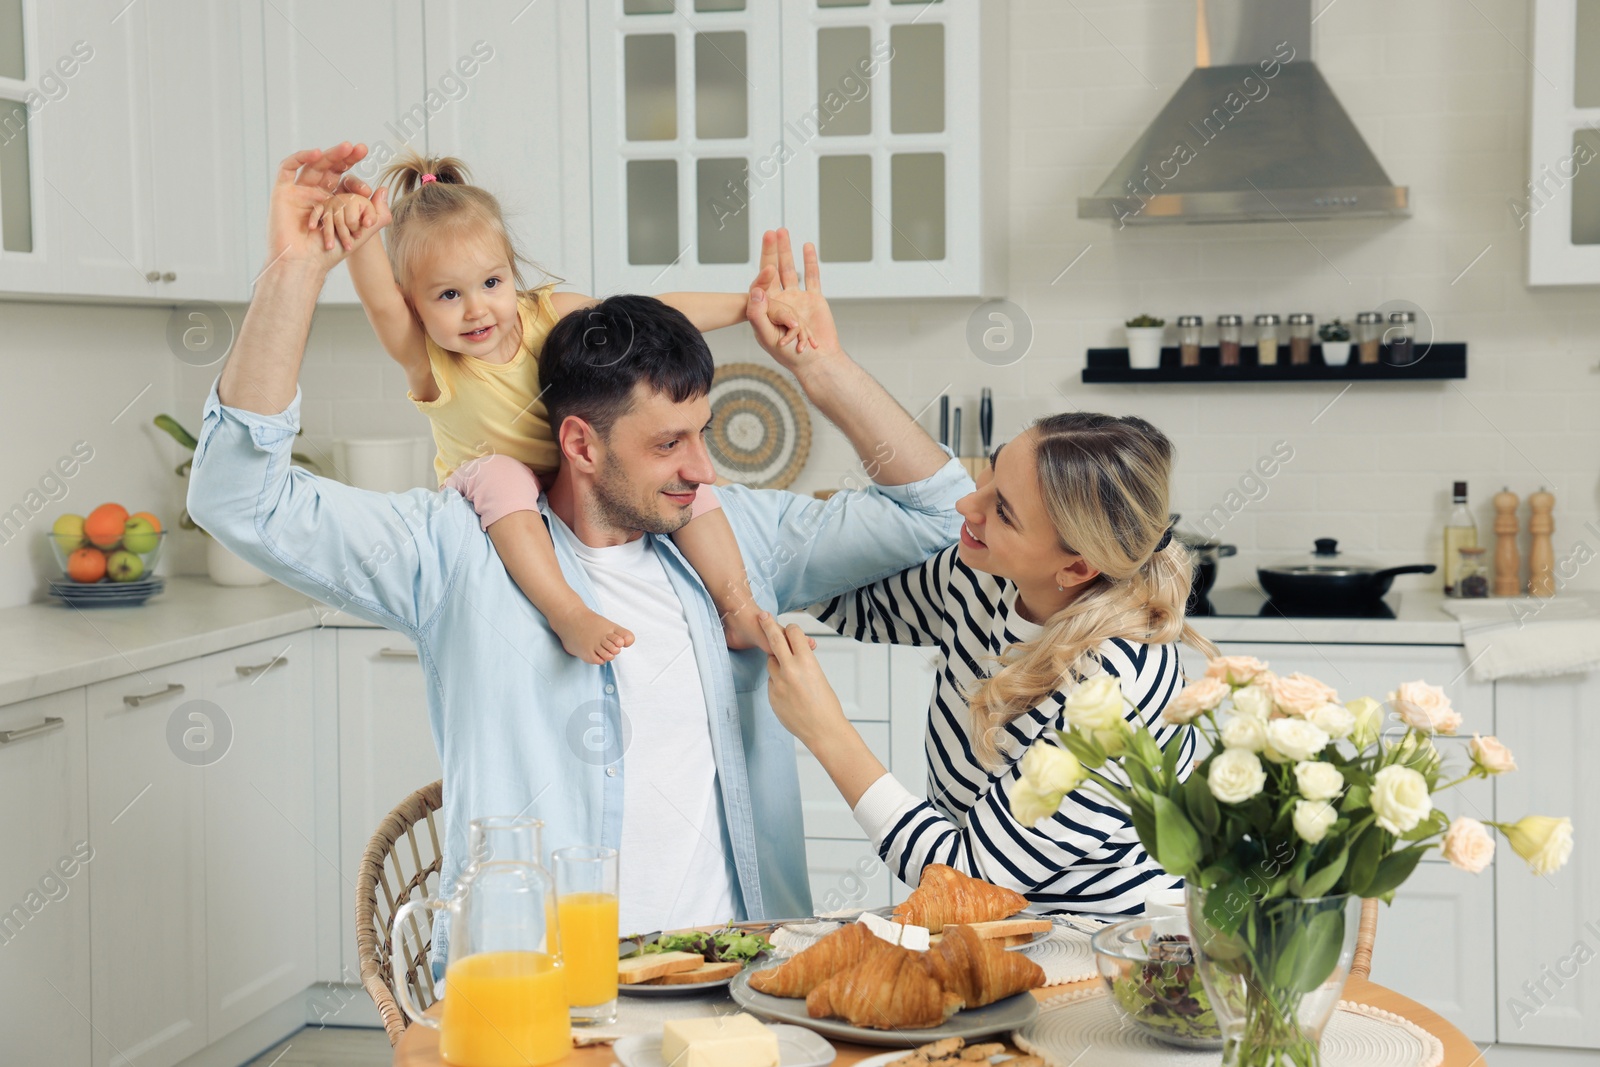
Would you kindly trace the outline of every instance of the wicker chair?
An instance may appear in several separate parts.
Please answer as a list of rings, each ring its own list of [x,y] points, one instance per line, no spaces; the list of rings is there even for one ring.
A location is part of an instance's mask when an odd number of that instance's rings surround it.
[[[1351,970],[1351,975],[1364,979],[1370,976],[1371,965],[1377,927],[1379,901],[1375,898],[1364,898],[1362,902],[1361,913],[1356,945]]]
[[[413,917],[401,939],[402,960],[392,960],[390,935],[394,915],[407,900],[436,895],[442,859],[441,830],[434,815],[442,807],[442,781],[436,781],[410,794],[383,819],[367,846],[358,870],[356,900],[356,933],[360,973],[363,985],[377,1006],[392,1046],[397,1043],[410,1023],[392,993],[397,976],[407,983],[414,1001],[425,1010],[436,998],[429,958],[431,927]],[[418,841],[418,828],[425,823],[426,840]]]

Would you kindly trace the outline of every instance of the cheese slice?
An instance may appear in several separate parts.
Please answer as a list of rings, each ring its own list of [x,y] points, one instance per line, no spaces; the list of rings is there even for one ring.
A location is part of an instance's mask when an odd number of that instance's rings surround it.
[[[663,1060],[672,1067],[778,1067],[780,1054],[776,1035],[767,1027],[748,1014],[738,1014],[671,1020],[664,1023],[662,1053]]]

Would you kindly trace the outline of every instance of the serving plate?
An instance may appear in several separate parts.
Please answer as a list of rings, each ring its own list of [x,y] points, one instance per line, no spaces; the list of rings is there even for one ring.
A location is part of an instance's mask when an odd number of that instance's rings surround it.
[[[666,997],[699,993],[728,987],[732,979],[726,978],[711,981],[670,985],[655,985],[647,983],[618,984],[618,995],[641,997]]]
[[[1026,1025],[1039,1015],[1038,999],[1029,992],[1022,992],[982,1008],[961,1010],[940,1026],[920,1029],[880,1030],[857,1027],[837,1019],[813,1019],[807,1014],[804,998],[779,998],[757,992],[749,987],[750,967],[730,980],[729,993],[736,1004],[759,1017],[772,1021],[802,1026],[833,1039],[867,1045],[901,1048],[911,1048],[948,1037],[974,1038],[1009,1032]]]
[[[62,581],[50,580],[48,585],[49,593],[69,605],[81,607],[122,606],[131,606],[141,604],[164,589],[166,583],[160,578],[150,578],[126,583],[78,583],[67,580]]]
[[[770,1028],[779,1041],[780,1067],[824,1067],[836,1058],[836,1052],[827,1041],[812,1031],[797,1026],[777,1025]],[[659,1034],[647,1035],[633,1035],[619,1039],[613,1048],[623,1067],[677,1067],[666,1061],[662,1055],[663,1040]]]

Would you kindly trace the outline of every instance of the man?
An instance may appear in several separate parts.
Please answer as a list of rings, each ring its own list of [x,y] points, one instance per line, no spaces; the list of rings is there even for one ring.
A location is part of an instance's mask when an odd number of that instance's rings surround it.
[[[570,657],[506,573],[471,507],[454,492],[370,493],[290,468],[289,455],[298,420],[298,371],[318,291],[344,250],[328,235],[307,230],[309,212],[338,189],[341,174],[365,154],[346,143],[327,152],[301,151],[280,166],[269,210],[269,257],[233,352],[207,404],[191,481],[189,511],[221,542],[294,588],[410,637],[418,647],[445,784],[446,839],[442,888],[450,892],[465,860],[467,821],[481,815],[529,814],[544,820],[546,849],[574,844],[622,845],[629,820],[654,818],[663,835],[652,854],[691,853],[723,872],[683,869],[675,885],[624,857],[623,925],[653,928],[722,920],[720,896],[736,916],[777,917],[811,913],[793,742],[766,704],[765,659],[759,651],[728,653],[710,596],[667,538],[641,530],[682,507],[679,495],[715,477],[702,436],[709,419],[707,355],[702,344],[673,340],[701,377],[682,390],[640,370],[607,433],[584,420],[582,389],[563,386],[562,465],[541,508],[566,579],[590,606],[601,610],[597,587],[622,588],[595,557],[620,547],[634,554],[618,565],[659,566],[672,595],[643,609],[660,615],[675,607],[694,669],[667,664],[676,693]],[[782,253],[769,239],[748,312],[762,346],[794,374],[813,404],[849,437],[879,486],[822,502],[788,493],[727,488],[720,493],[760,606],[775,613],[802,607],[903,569],[949,544],[956,534],[954,502],[971,487],[962,471],[840,347],[809,250],[806,287],[800,288],[785,238]],[[657,715],[684,716],[683,731],[704,731],[713,768],[684,766],[651,746],[630,745],[627,722]],[[782,294],[809,322],[817,349],[781,349],[763,311],[768,291]],[[707,809],[660,813],[655,791],[628,787],[636,775],[659,786],[673,775],[692,777],[702,791],[664,789],[667,796],[704,796]],[[644,635],[621,658],[645,656]],[[616,367],[636,364],[624,345]],[[692,710],[680,698],[699,684]],[[644,581],[660,594],[659,574]]]

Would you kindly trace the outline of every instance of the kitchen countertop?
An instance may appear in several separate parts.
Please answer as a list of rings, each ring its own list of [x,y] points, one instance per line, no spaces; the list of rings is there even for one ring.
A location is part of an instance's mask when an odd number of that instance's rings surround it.
[[[203,577],[168,578],[164,593],[137,607],[75,609],[53,601],[0,610],[0,706],[316,627],[366,627],[370,624],[327,608],[277,583],[247,588],[219,587]],[[1441,593],[1401,593],[1395,620],[1295,619],[1212,617],[1194,619],[1197,630],[1215,642],[1400,644],[1462,645],[1460,623],[1440,610]],[[831,633],[813,618],[797,616],[811,633]]]

